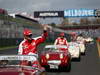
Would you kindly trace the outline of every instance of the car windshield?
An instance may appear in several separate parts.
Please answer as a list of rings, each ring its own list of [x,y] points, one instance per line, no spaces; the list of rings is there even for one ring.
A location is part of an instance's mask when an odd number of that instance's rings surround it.
[[[36,57],[34,56],[25,56],[21,55],[23,56],[19,55],[5,55],[7,56],[3,55],[1,56],[0,57],[0,67],[4,67],[4,66],[8,67],[8,66],[12,67],[16,66],[14,67],[23,67],[21,66],[26,67],[30,67],[31,69],[31,61],[34,61],[33,57]]]
[[[4,65],[19,65],[20,61],[18,60],[0,60],[0,67]]]
[[[67,49],[67,46],[65,45],[46,45],[45,48],[46,52],[48,50],[53,51],[57,51],[62,48]]]

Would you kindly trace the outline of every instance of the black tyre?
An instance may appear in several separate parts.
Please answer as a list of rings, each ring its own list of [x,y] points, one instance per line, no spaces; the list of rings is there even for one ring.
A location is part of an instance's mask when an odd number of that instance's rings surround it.
[[[81,55],[80,53],[78,60],[79,61],[81,61]]]
[[[67,72],[70,72],[71,70],[71,61],[67,67]]]
[[[60,67],[59,69],[60,71],[69,72],[71,71],[71,63],[68,64],[68,65],[64,67]]]

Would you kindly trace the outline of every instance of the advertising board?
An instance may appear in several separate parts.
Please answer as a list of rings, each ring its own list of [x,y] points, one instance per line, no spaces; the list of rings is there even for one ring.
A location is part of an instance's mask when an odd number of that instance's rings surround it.
[[[69,10],[65,10],[64,13],[64,17],[88,17],[95,16],[95,10],[93,9],[67,9]]]
[[[34,13],[34,17],[37,18],[52,17],[64,17],[64,11],[35,11]]]

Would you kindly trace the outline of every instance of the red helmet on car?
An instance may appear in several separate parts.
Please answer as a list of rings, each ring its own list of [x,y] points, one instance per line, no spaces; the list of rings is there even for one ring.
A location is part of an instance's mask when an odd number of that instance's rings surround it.
[[[64,36],[64,35],[63,31],[61,34],[60,32],[60,36]]]
[[[32,35],[32,31],[28,29],[24,29],[23,34],[26,35]]]

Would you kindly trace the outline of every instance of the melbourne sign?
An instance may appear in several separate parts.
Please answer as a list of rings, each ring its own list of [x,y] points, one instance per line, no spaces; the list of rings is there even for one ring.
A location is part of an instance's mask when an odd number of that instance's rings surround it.
[[[100,9],[96,9],[95,15],[97,16],[95,17],[100,17]]]
[[[35,11],[34,13],[34,17],[36,18],[40,18],[39,17],[41,18],[46,17],[64,17],[64,12],[62,11]]]
[[[67,9],[69,10],[65,10],[64,13],[64,17],[88,17],[95,16],[95,10],[89,9]]]

